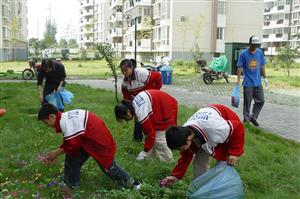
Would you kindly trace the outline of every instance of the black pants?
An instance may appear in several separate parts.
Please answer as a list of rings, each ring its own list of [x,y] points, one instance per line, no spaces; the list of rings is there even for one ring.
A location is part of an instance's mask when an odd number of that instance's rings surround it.
[[[81,168],[86,161],[89,157],[89,153],[88,155],[83,149],[80,149],[80,155],[78,156],[74,156],[66,154],[65,157],[64,179],[64,181],[70,186],[79,186],[80,184],[80,172]],[[114,180],[118,182],[120,186],[125,187],[130,186],[132,185],[134,180],[130,177],[128,173],[118,166],[114,160],[112,164],[108,170],[106,170],[99,165],[100,169],[109,177]]]
[[[140,123],[135,120],[134,133],[134,139],[137,141],[142,141],[143,137],[143,134],[142,129]]]
[[[253,117],[256,121],[263,107],[264,103],[264,93],[262,85],[257,87],[244,87],[244,99],[243,110],[244,120],[246,121],[250,121]],[[252,113],[250,113],[250,109],[252,101],[253,100],[254,102],[252,110]]]

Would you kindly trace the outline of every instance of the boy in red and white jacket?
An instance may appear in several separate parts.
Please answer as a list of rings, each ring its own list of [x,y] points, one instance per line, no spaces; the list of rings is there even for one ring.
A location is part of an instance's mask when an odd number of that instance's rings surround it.
[[[52,104],[44,104],[40,109],[38,115],[38,119],[50,127],[54,128],[56,133],[63,133],[63,144],[57,149],[48,153],[42,158],[42,162],[46,164],[54,162],[61,153],[66,153],[65,158],[64,181],[71,187],[80,185],[80,170],[82,166],[89,157],[90,156],[96,161],[104,173],[112,179],[118,181],[121,186],[136,186],[140,183],[133,180],[123,169],[118,166],[114,160],[114,156],[116,151],[116,144],[110,132],[102,120],[97,116],[94,113],[84,110],[77,109],[62,113],[57,110]]]
[[[172,184],[183,177],[194,156],[193,167],[194,165],[194,174],[195,178],[207,171],[209,164],[209,155],[220,161],[227,161],[228,164],[235,165],[238,159],[244,152],[244,127],[238,116],[230,109],[223,105],[217,104],[213,104],[208,107],[199,109],[183,126],[173,127],[169,128],[166,133],[166,138],[169,149],[177,149],[181,151],[181,155],[178,163],[173,170],[170,176],[165,177],[160,184],[167,186]]]
[[[115,115],[118,121],[119,120],[123,119],[127,121],[132,120],[134,116],[141,125],[142,129],[146,136],[146,138],[144,146],[144,150],[140,152],[140,153],[136,159],[138,160],[142,160],[147,157],[154,156],[158,156],[160,160],[167,161],[172,160],[173,158],[171,150],[168,148],[165,137],[165,130],[171,126],[176,125],[177,121],[177,115],[178,111],[177,102],[173,97],[162,91],[158,90],[147,90],[140,93],[134,98],[132,102],[124,100],[120,103],[115,106]]]
[[[123,59],[120,64],[120,68],[124,76],[124,78],[122,82],[122,90],[123,98],[126,100],[132,101],[135,96],[139,93],[143,91],[151,89],[155,89],[160,90],[162,86],[161,74],[158,72],[148,71],[147,69],[143,68],[137,68],[136,65],[136,60],[132,59]],[[137,122],[135,122],[134,137],[135,141],[142,141],[143,135],[140,127]]]

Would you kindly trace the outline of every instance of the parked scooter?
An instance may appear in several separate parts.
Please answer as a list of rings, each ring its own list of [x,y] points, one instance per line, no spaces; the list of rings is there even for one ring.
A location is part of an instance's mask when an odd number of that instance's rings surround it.
[[[205,84],[213,84],[211,83],[215,80],[225,79],[227,83],[229,83],[228,79],[228,75],[226,71],[227,65],[227,60],[225,56],[221,56],[221,57],[214,59],[209,67],[207,67],[207,62],[204,60],[198,60],[197,63],[200,67],[202,72],[203,70],[203,77],[202,77]]]
[[[152,65],[147,64],[143,64],[141,61],[141,67],[145,68],[150,71],[155,71],[159,72],[163,66],[166,66],[170,64],[164,59],[164,55],[163,57],[162,55],[161,60],[159,64],[156,62],[152,62]]]

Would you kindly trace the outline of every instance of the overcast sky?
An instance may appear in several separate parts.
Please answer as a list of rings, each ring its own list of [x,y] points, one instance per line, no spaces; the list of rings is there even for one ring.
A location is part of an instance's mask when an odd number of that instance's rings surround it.
[[[79,16],[79,0],[27,0],[28,16],[28,39],[33,37],[41,39],[45,30],[45,23],[46,19],[51,17],[55,22],[57,26],[57,33],[56,38],[59,42],[60,38],[67,38],[65,39],[74,38],[78,34]],[[51,12],[49,11],[51,7]]]

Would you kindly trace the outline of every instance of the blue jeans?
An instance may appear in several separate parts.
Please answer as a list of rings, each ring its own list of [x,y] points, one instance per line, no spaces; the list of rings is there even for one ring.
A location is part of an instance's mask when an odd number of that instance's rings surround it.
[[[65,157],[64,181],[71,187],[75,186],[75,187],[80,185],[80,171],[82,166],[86,161],[89,157],[89,155],[90,154],[86,153],[81,147],[79,156],[74,156],[66,154]],[[100,164],[99,166],[102,171],[109,177],[112,179],[117,181],[120,186],[125,187],[132,185],[133,181],[134,181],[129,175],[129,174],[116,164],[116,163],[113,159],[112,165],[110,166],[108,170],[105,170]]]

